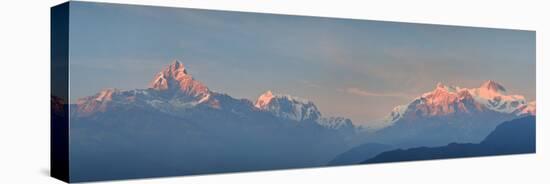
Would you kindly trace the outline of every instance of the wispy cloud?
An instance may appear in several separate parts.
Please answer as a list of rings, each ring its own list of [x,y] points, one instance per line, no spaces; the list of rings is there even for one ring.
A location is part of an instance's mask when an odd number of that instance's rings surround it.
[[[372,92],[370,91],[357,88],[348,88],[341,90],[346,92],[348,92],[347,93],[359,96],[370,97],[390,97],[407,98],[411,98],[412,95],[411,94],[399,93],[386,93]]]

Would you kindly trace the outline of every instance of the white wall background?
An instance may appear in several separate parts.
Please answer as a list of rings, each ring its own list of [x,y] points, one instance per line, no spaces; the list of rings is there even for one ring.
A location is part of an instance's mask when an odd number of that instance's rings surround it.
[[[550,21],[544,17],[549,17],[550,5],[540,0],[487,0],[483,1],[469,0],[444,1],[438,0],[382,0],[374,1],[340,0],[279,0],[273,1],[251,0],[229,0],[225,1],[207,0],[186,1],[178,0],[101,0],[109,2],[230,10],[350,18],[457,25],[537,30],[537,99],[538,103],[537,136],[537,154],[514,156],[507,156],[411,162],[312,169],[303,169],[216,175],[118,181],[114,183],[278,183],[459,183],[550,183],[550,157],[549,95],[550,66],[542,60],[549,54],[550,34]],[[29,0],[27,1],[1,1],[0,10],[0,183],[63,183],[49,176],[49,7],[64,2],[60,0]]]

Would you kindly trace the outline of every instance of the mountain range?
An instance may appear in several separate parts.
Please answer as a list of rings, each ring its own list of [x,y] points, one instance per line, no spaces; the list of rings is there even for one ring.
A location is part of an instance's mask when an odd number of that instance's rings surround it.
[[[113,89],[106,89],[93,96],[86,97],[78,99],[76,105],[76,111],[72,114],[78,117],[85,117],[115,109],[141,108],[159,111],[165,113],[176,115],[191,108],[206,108],[229,111],[236,114],[243,114],[258,111],[267,112],[282,119],[298,122],[314,122],[324,127],[331,129],[353,129],[354,127],[350,119],[339,117],[323,117],[314,103],[308,100],[288,95],[275,94],[271,91],[267,91],[263,94],[254,102],[244,99],[236,99],[228,95],[211,91],[208,87],[188,74],[184,65],[179,60],[174,60],[171,64],[155,75],[148,89],[139,89],[124,91]]]
[[[126,90],[106,89],[92,96],[81,98],[70,109],[71,135],[70,152],[71,176],[74,181],[82,181],[181,175],[201,174],[321,166],[328,160],[351,147],[347,140],[354,135],[354,126],[349,119],[334,117],[324,117],[312,102],[300,98],[266,92],[255,102],[245,99],[237,99],[225,94],[212,91],[202,83],[191,76],[181,62],[174,61],[155,76],[147,89]]]
[[[234,99],[228,95],[211,91],[207,86],[192,77],[180,61],[174,60],[171,64],[155,75],[148,89],[141,89],[122,91],[115,89],[105,89],[95,95],[78,99],[77,103],[77,111],[73,114],[80,117],[88,116],[100,112],[104,112],[109,108],[128,108],[128,106],[136,106],[152,108],[164,112],[171,113],[199,106],[206,106],[217,109],[226,108],[237,111],[265,111],[284,119],[296,121],[314,121],[328,128],[354,128],[354,124],[348,118],[338,117],[322,117],[321,113],[313,102],[305,99],[289,95],[275,94],[270,90],[260,95],[255,102],[244,99]],[[507,95],[506,89],[500,83],[490,80],[484,83],[478,88],[464,88],[448,86],[438,82],[435,89],[416,98],[408,104],[396,106],[382,121],[390,127],[403,122],[443,117],[474,116],[485,113],[498,113],[515,116],[536,115],[536,102],[527,102],[522,95]]]
[[[266,91],[254,101],[234,98],[227,94],[213,91],[192,76],[181,62],[175,60],[154,76],[148,88],[129,90],[105,89],[91,96],[81,98],[69,106],[71,139],[70,148],[71,170],[74,181],[200,174],[275,169],[322,166],[338,157],[343,158],[343,163],[359,162],[366,158],[364,154],[375,155],[388,149],[421,146],[445,145],[452,142],[478,142],[490,133],[500,122],[536,114],[535,102],[528,103],[522,95],[507,95],[506,88],[494,81],[487,81],[481,87],[469,89],[438,84],[435,90],[417,97],[410,104],[398,106],[383,120],[389,126],[373,131],[366,131],[346,117],[325,117],[312,101],[298,97]],[[349,149],[353,153],[342,157]]]
[[[532,115],[536,114],[536,102],[527,102],[524,96],[518,95],[507,95],[507,90],[500,84],[492,80],[484,82],[479,88],[463,88],[454,86],[447,86],[441,83],[437,84],[435,89],[416,98],[410,104],[398,106],[383,120],[392,124],[399,121],[434,117],[464,115],[487,112],[495,112],[507,114],[513,114],[517,116],[526,115]]]
[[[414,99],[409,104],[397,106],[383,121],[388,125],[372,134],[367,139],[374,141],[387,143],[401,147],[430,146],[436,146],[443,145],[453,142],[479,142],[499,124],[505,121],[517,118],[536,114],[536,102],[526,102],[525,96],[517,95],[509,95],[504,87],[495,81],[490,80],[485,82],[478,88],[466,88],[447,86],[439,82],[433,91],[425,93]]]

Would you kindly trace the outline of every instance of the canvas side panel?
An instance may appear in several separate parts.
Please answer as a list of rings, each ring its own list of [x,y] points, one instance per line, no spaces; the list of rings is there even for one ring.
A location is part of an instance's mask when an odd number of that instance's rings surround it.
[[[69,116],[68,84],[69,74],[68,68],[69,52],[69,1],[51,8],[51,94],[51,123],[50,127],[51,131],[50,142],[51,148],[50,152],[51,176],[65,182],[69,182]]]

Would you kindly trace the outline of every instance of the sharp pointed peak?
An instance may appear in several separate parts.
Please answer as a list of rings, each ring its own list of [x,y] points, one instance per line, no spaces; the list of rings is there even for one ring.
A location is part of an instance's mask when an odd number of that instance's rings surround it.
[[[187,70],[185,66],[180,60],[175,59],[171,61],[170,64],[165,66],[159,73],[165,76],[169,76],[170,75],[174,77],[180,76],[181,74],[188,75]]]
[[[180,61],[176,59],[174,59],[169,65],[165,67],[164,71],[168,71],[173,72],[181,71],[186,74],[187,74],[186,68],[184,64]]]
[[[496,92],[506,92],[506,90],[502,85],[497,82],[493,80],[487,80],[479,87],[482,89],[483,89]]]
[[[173,59],[170,64],[170,66],[183,66],[183,64],[180,60],[176,59]]]
[[[193,78],[187,71],[183,63],[176,59],[174,59],[170,64],[164,67],[161,71],[156,74],[154,78],[150,84],[150,88],[158,90],[166,90],[175,91],[173,89],[177,89],[182,92],[189,95],[194,96],[207,96],[209,93],[209,89],[205,85],[198,81]]]
[[[483,82],[482,85],[482,86],[491,85],[501,85],[499,83],[493,80],[487,80]]]
[[[267,91],[261,94],[256,101],[255,104],[256,107],[261,109],[265,108],[266,105],[270,103],[270,102],[274,97],[273,92],[271,90],[267,90]]]

